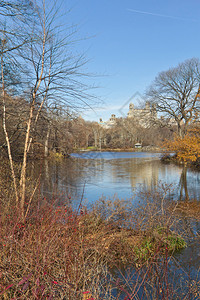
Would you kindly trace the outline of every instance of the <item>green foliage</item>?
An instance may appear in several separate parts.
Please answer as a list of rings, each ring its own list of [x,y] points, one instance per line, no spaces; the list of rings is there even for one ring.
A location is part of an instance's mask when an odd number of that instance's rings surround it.
[[[154,246],[151,240],[152,239],[147,239],[145,238],[141,245],[136,247],[135,247],[134,251],[135,255],[135,259],[136,261],[140,260],[138,261],[144,260],[146,261],[151,255],[153,251],[153,246]]]
[[[58,159],[59,160],[63,158],[64,157],[62,153],[56,152],[51,151],[50,154],[50,158],[54,159]]]
[[[158,251],[161,253],[165,253],[165,251],[172,252],[180,250],[186,247],[187,247],[187,245],[185,241],[182,237],[175,233],[171,232],[166,228],[162,227],[158,227],[152,231],[148,233],[148,235],[144,237],[140,245],[136,247],[135,247],[134,251],[135,255],[135,261],[145,260],[143,261],[145,261],[151,258]]]
[[[169,235],[171,236],[168,236],[166,240],[165,239],[166,244],[168,247],[169,251],[177,251],[186,247],[187,247],[187,245],[185,241],[182,237],[173,235]]]
[[[97,150],[97,147],[93,146],[89,146],[88,148],[87,146],[87,150]]]

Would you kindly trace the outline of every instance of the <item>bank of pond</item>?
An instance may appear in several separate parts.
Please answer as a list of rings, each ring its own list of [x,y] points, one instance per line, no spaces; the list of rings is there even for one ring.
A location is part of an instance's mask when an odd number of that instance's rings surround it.
[[[10,210],[8,201],[2,205],[0,234],[1,238],[0,247],[0,267],[1,275],[0,292],[2,299],[103,299],[107,300],[116,299],[122,300],[135,299],[199,299],[200,283],[199,273],[200,263],[199,249],[200,241],[200,204],[199,199],[200,177],[198,172],[173,164],[164,164],[160,161],[161,153],[129,152],[91,152],[76,154],[66,159],[48,160],[38,163],[31,163],[28,170],[29,177],[33,179],[27,183],[30,190],[40,173],[40,184],[39,191],[25,223],[20,223],[13,208]]]

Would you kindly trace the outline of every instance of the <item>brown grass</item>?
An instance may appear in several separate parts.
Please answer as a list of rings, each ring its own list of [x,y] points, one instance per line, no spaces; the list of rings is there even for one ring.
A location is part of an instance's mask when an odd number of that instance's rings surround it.
[[[187,205],[176,203],[173,207],[158,190],[153,194],[143,193],[145,201],[136,207],[130,202],[117,199],[109,200],[100,199],[89,211],[80,207],[80,211],[73,211],[71,207],[52,205],[43,202],[43,206],[32,211],[25,223],[20,223],[14,207],[2,206],[0,217],[0,299],[55,299],[84,300],[88,299],[105,300],[118,299],[122,300],[139,299],[173,299],[178,292],[176,287],[167,282],[170,274],[168,266],[172,260],[172,254],[177,247],[184,247],[180,234],[180,218],[179,211],[183,208],[188,211]],[[190,213],[195,212],[199,206],[194,203],[190,209]],[[184,292],[186,296],[192,293],[187,288]],[[199,280],[194,282],[198,286]],[[141,297],[141,286],[143,292]]]

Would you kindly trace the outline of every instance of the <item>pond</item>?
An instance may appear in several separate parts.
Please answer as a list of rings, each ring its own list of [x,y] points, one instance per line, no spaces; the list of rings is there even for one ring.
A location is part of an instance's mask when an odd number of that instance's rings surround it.
[[[179,165],[171,164],[165,164],[160,161],[162,153],[128,152],[82,152],[71,154],[70,158],[58,160],[46,160],[38,167],[33,164],[29,171],[33,174],[37,174],[41,171],[41,178],[40,189],[42,196],[46,198],[50,202],[56,200],[56,205],[71,204],[73,208],[78,208],[81,203],[88,206],[96,201],[100,198],[111,199],[129,199],[136,204],[140,201],[138,191],[144,191],[148,190],[152,191],[159,186],[163,186],[168,189],[170,196],[170,201],[179,200],[187,200],[199,202],[200,198],[200,173],[185,168]],[[171,262],[170,271],[173,276],[169,275],[169,281],[177,282],[177,292],[181,284],[184,288],[180,291],[189,295],[190,291],[185,291],[184,282],[189,282],[189,286],[200,281],[199,275],[200,259],[199,251],[200,221],[184,215],[180,224],[183,231],[187,227],[191,233],[187,241],[188,247],[176,254]],[[192,296],[189,299],[199,299]],[[127,272],[122,277],[126,278]],[[161,299],[160,296],[155,299]],[[130,272],[133,274],[134,270]],[[181,297],[175,299],[182,299]],[[118,299],[124,299],[123,297]]]
[[[67,159],[52,161],[49,160],[44,162],[44,170],[41,181],[41,193],[45,198],[59,197],[60,204],[65,204],[67,194],[73,201],[73,206],[79,205],[80,201],[84,202],[87,205],[97,200],[102,197],[109,198],[117,197],[123,199],[134,198],[137,190],[144,187],[150,189],[158,185],[166,184],[170,186],[171,193],[171,197],[180,198],[184,198],[188,193],[191,199],[195,199],[199,200],[200,196],[200,173],[189,170],[184,170],[183,167],[172,164],[163,164],[160,160],[162,153],[130,152],[82,152],[73,154]]]

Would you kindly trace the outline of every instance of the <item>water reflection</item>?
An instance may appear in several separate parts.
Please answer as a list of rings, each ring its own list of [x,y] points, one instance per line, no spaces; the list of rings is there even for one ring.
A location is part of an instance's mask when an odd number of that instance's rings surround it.
[[[30,174],[35,174],[35,178],[41,171],[41,194],[50,201],[57,199],[57,205],[72,203],[73,207],[78,207],[82,197],[85,203],[90,203],[98,199],[103,195],[107,198],[113,198],[114,193],[120,198],[129,198],[133,197],[137,189],[153,189],[158,185],[165,184],[172,185],[171,197],[176,200],[194,199],[199,200],[200,180],[200,174],[191,170],[187,170],[186,168],[172,164],[164,164],[160,162],[160,154],[142,153],[99,153],[84,153],[80,155],[75,155],[70,158],[56,161],[46,160],[41,164],[33,164],[29,170]],[[197,278],[200,260],[199,251],[199,238],[200,224],[199,219],[192,218],[186,214],[186,210],[179,210],[179,214],[176,218],[180,218],[179,227],[179,232],[187,232],[190,240],[188,247],[174,257],[170,267],[174,272],[173,279],[178,285],[182,277],[184,281],[193,278]],[[187,200],[180,203],[183,204],[187,203]],[[176,267],[180,265],[180,270]]]
[[[132,198],[137,188],[144,186],[149,189],[151,189],[161,183],[166,183],[172,186],[172,196],[176,198],[183,199],[194,198],[199,199],[200,181],[200,177],[199,173],[171,164],[162,164],[160,161],[160,154],[156,153],[130,152],[120,153],[102,152],[104,153],[93,152],[89,153],[75,154],[70,158],[56,161],[46,160],[41,164],[32,166],[29,171],[37,177],[43,168],[41,179],[41,194],[46,198],[51,199],[59,196],[60,204],[70,199],[73,199],[73,204],[77,206],[82,198],[86,202],[92,202],[103,196],[111,198],[115,195],[120,198]]]

